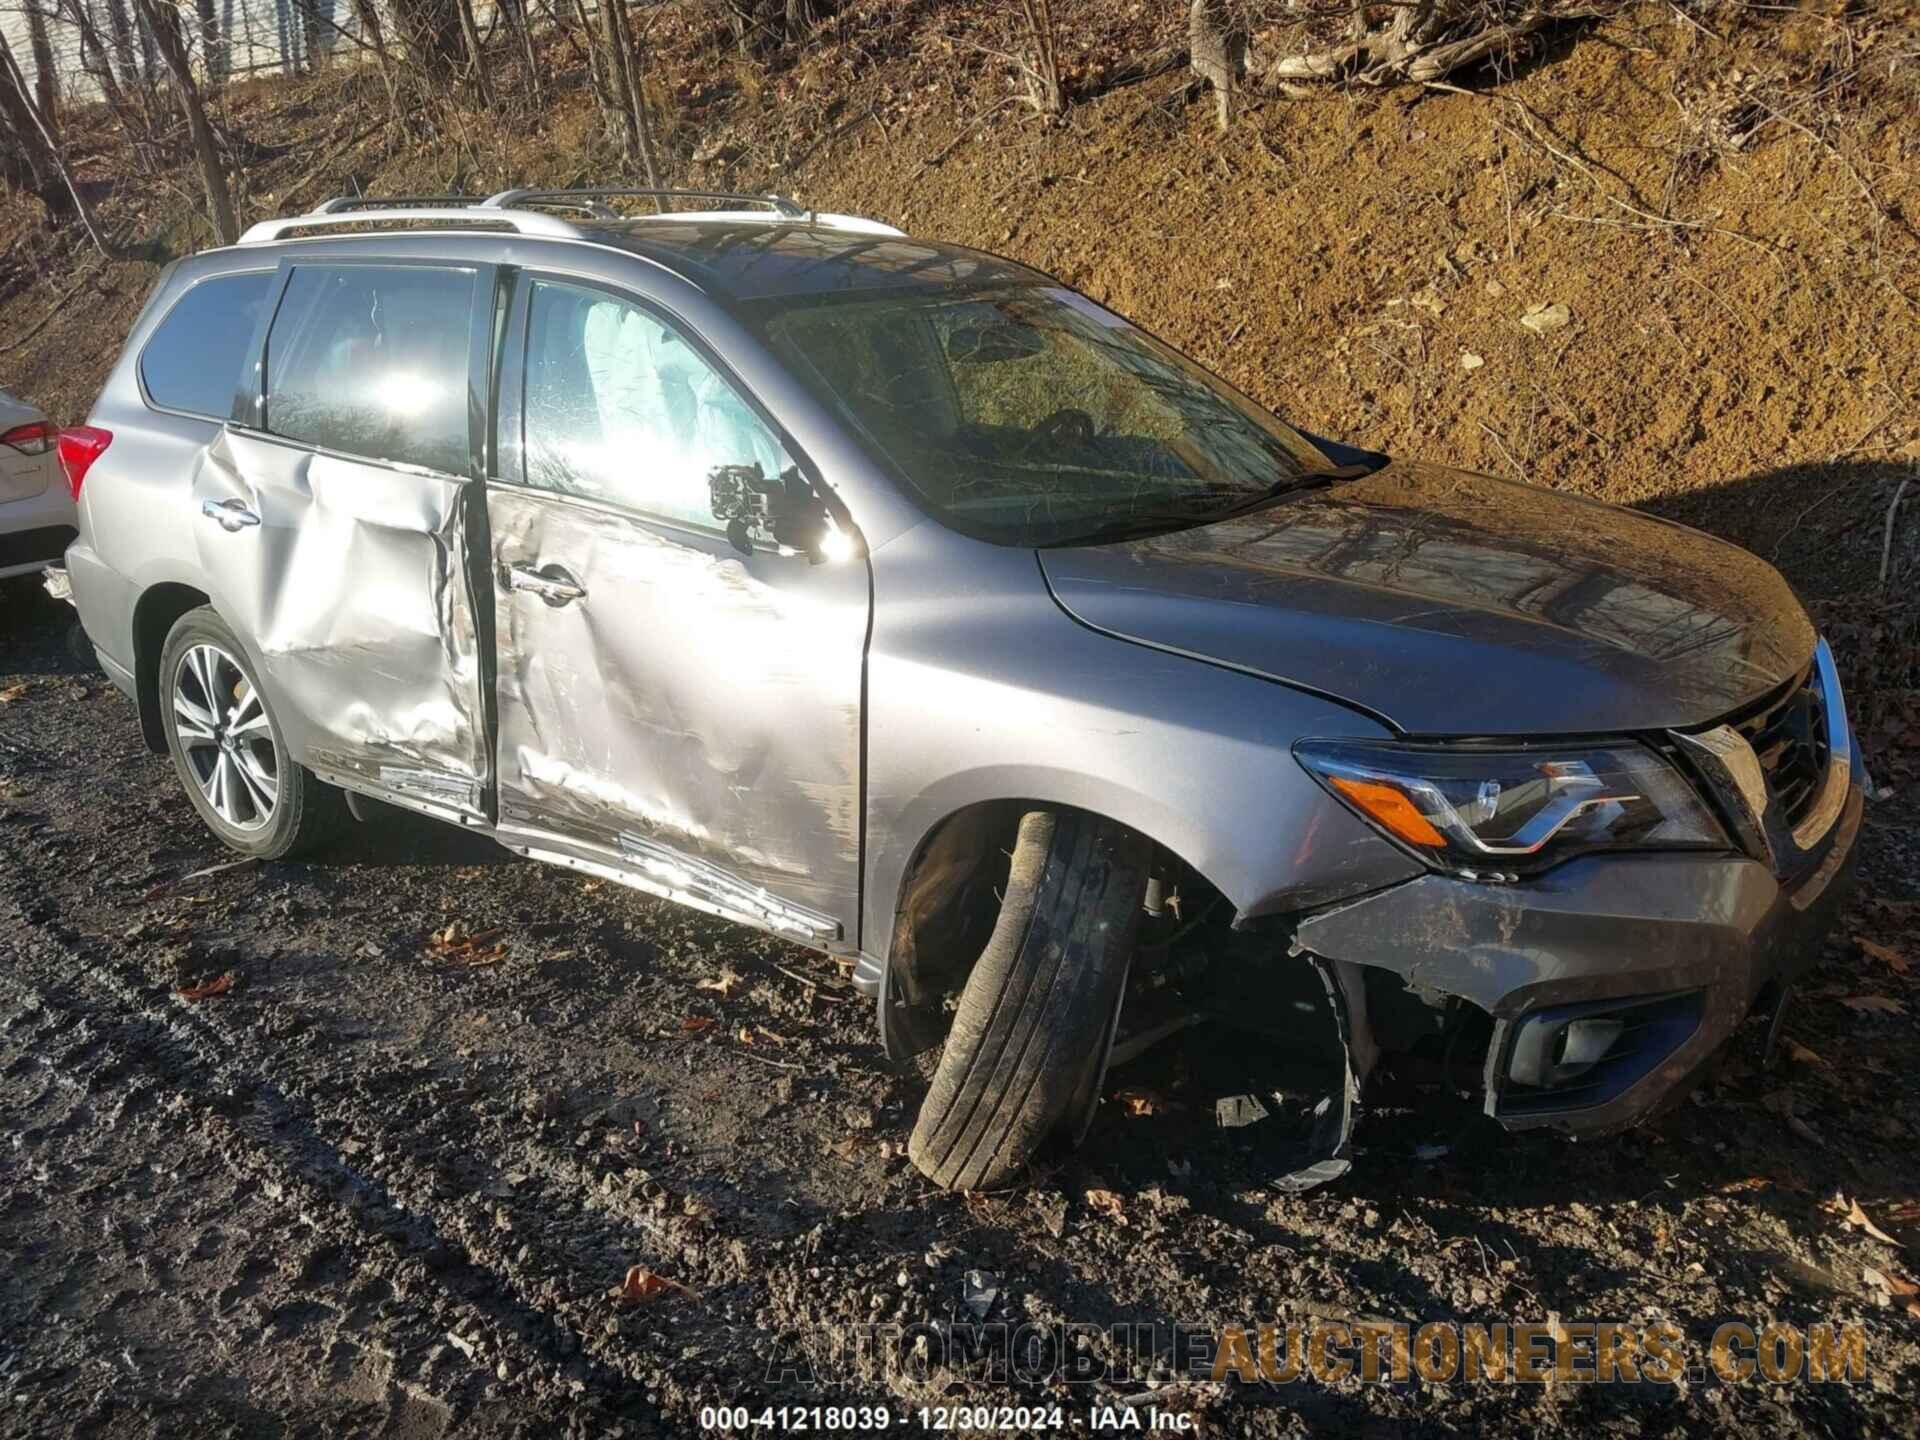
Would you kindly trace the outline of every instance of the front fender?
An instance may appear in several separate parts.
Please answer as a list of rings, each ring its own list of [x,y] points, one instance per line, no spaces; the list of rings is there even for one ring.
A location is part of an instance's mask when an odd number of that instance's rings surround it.
[[[877,604],[868,678],[867,860],[861,949],[884,968],[903,880],[915,856],[942,821],[972,805],[1007,800],[1090,809],[1138,830],[1199,871],[1235,907],[1237,923],[1364,893],[1421,874],[1417,864],[1332,800],[1293,760],[1291,744],[1306,735],[1385,736],[1380,723],[1332,701],[1257,677],[1106,636],[1078,624],[1051,601],[1031,552],[984,545],[924,525],[874,554]],[[941,582],[964,572],[964,592]]]

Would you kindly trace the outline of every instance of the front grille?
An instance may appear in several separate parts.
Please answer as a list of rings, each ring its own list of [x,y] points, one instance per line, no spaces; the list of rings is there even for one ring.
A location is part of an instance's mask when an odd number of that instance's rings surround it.
[[[1800,678],[1733,726],[1751,746],[1761,766],[1770,795],[1791,827],[1798,824],[1814,806],[1827,776],[1829,751],[1824,699],[1817,668],[1811,667]]]

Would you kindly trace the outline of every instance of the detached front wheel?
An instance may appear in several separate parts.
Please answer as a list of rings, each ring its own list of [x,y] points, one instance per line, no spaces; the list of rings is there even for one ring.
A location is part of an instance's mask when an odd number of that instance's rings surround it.
[[[1106,1066],[1125,988],[1147,877],[1150,847],[1142,837],[1110,821],[1080,812],[1035,812],[1022,817],[999,922],[965,986],[908,1147],[915,1166],[943,1187],[978,1191],[1008,1184],[1056,1132],[1083,1129]]]

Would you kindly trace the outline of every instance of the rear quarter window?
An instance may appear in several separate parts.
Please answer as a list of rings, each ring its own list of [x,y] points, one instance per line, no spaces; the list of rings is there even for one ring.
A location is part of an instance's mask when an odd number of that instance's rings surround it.
[[[141,382],[152,405],[222,420],[229,416],[259,313],[268,300],[275,274],[271,270],[212,277],[188,289],[161,322],[142,351],[139,364]]]
[[[295,266],[271,325],[266,344],[266,428],[273,434],[351,456],[463,475],[470,467],[468,388],[470,334],[476,279],[472,270],[355,264]]]

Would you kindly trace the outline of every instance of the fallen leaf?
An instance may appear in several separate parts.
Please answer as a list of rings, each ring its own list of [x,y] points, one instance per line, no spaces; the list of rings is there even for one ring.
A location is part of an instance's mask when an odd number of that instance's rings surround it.
[[[1122,1226],[1126,1226],[1125,1205],[1123,1198],[1114,1191],[1095,1188],[1085,1192],[1085,1201],[1091,1211],[1104,1216]]]
[[[628,1270],[621,1284],[609,1293],[622,1305],[631,1306],[649,1302],[669,1292],[677,1292],[691,1299],[698,1299],[696,1293],[685,1285],[667,1278],[641,1265],[634,1265]]]
[[[1756,1191],[1768,1188],[1772,1183],[1768,1178],[1760,1176],[1751,1176],[1726,1182],[1717,1188],[1720,1194],[1732,1194]]]
[[[1485,362],[1483,357],[1473,352],[1462,352],[1459,358],[1460,368],[1470,372],[1481,368]]]
[[[755,1044],[754,1035],[751,1027],[742,1025],[739,1029],[737,1037],[742,1044],[750,1047]]]
[[[1874,995],[1841,997],[1839,1002],[1858,1013],[1871,1014],[1903,1015],[1907,1012],[1904,1004],[1899,1001],[1886,997]]]
[[[1818,1066],[1831,1069],[1830,1063],[1813,1050],[1787,1037],[1783,1042],[1789,1059],[1798,1064]]]
[[[718,1023],[714,1018],[701,1016],[688,1016],[682,1022],[681,1027],[682,1033],[693,1034],[703,1033],[714,1028]]]
[[[1564,328],[1571,322],[1571,311],[1566,304],[1559,302],[1552,303],[1536,302],[1529,305],[1518,323],[1539,336]]]
[[[1157,1092],[1143,1087],[1130,1087],[1116,1091],[1113,1098],[1130,1117],[1147,1117],[1176,1110],[1181,1107]]]
[[[1897,1275],[1866,1267],[1863,1271],[1863,1278],[1871,1285],[1895,1297],[1904,1297],[1920,1295],[1920,1286]]]
[[[1897,973],[1904,975],[1910,972],[1910,963],[1906,956],[1898,950],[1860,936],[1854,936],[1855,942],[1867,957],[1883,962]]]
[[[1884,1243],[1898,1247],[1902,1244],[1877,1227],[1862,1209],[1857,1199],[1850,1200],[1841,1192],[1836,1192],[1823,1208],[1841,1217],[1848,1227],[1860,1229],[1870,1236]]]
[[[498,963],[507,954],[506,945],[498,943],[499,929],[471,933],[460,921],[453,921],[430,937],[427,949],[429,958],[471,968]]]
[[[21,698],[27,694],[30,686],[30,682],[21,681],[0,691],[0,704],[10,703]]]
[[[715,991],[725,998],[731,998],[744,982],[743,977],[732,971],[723,969],[719,975],[696,982],[695,989]]]
[[[194,1002],[228,994],[236,980],[233,972],[226,973],[197,985],[180,987],[176,992],[181,999]]]

